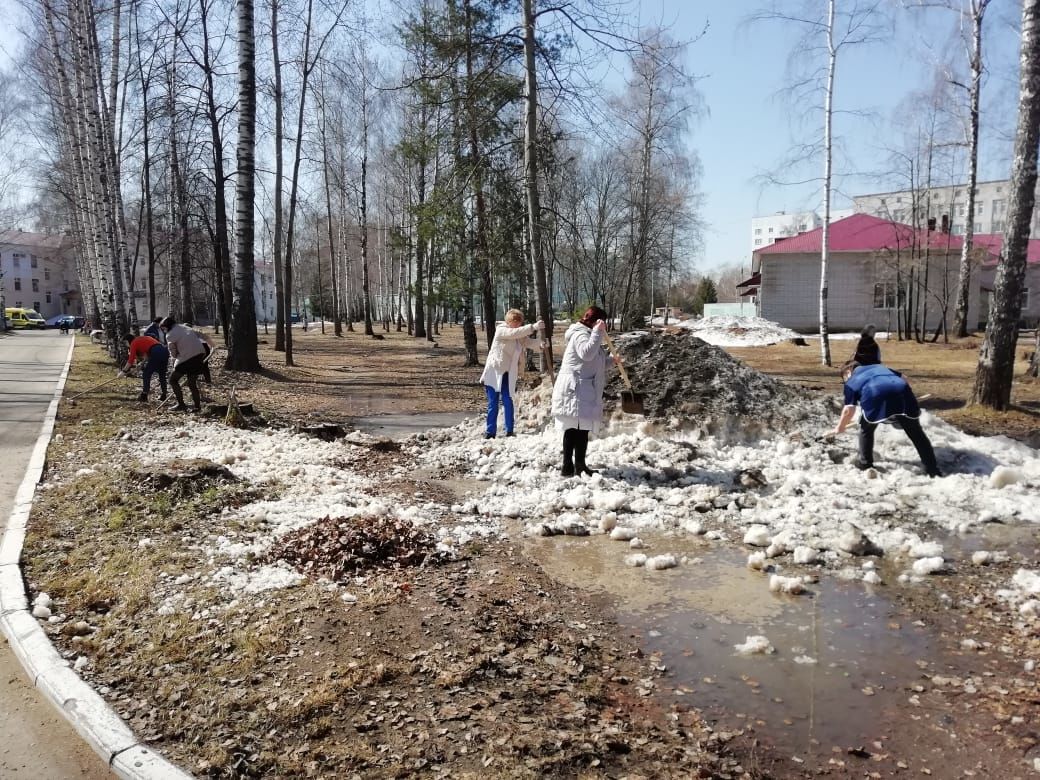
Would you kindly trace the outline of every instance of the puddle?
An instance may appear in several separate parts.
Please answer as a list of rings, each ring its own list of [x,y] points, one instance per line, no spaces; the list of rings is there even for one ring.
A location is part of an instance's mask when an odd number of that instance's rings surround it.
[[[962,558],[969,558],[973,552],[982,550],[1007,552],[1013,558],[1040,560],[1040,526],[1016,524],[990,523],[974,528],[971,534],[935,534],[935,539],[943,544],[947,557]]]
[[[734,549],[719,549],[699,540],[655,538],[652,553],[666,551],[688,556],[690,561],[673,570],[655,572],[624,566],[627,545],[600,536],[576,539],[562,537],[529,540],[525,550],[555,576],[567,583],[604,592],[616,598],[619,622],[669,669],[657,685],[666,702],[698,709],[722,731],[752,727],[760,744],[803,760],[802,768],[828,764],[834,747],[847,748],[898,739],[897,711],[906,709],[907,688],[921,677],[917,660],[929,658],[932,650],[927,630],[917,627],[879,592],[827,576],[810,588],[812,595],[780,596],[768,592],[766,576],[745,568],[746,554]],[[733,647],[751,635],[765,635],[777,651],[772,655],[738,656]]]
[[[350,422],[354,427],[369,434],[386,436],[392,439],[400,439],[435,428],[449,428],[474,417],[476,412],[442,412],[440,413],[394,414],[355,418]]]

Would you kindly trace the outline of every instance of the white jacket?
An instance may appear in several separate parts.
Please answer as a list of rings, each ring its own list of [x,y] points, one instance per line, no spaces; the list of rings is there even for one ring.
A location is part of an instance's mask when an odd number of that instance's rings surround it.
[[[498,392],[502,392],[502,380],[505,373],[509,374],[509,395],[514,396],[520,359],[525,347],[534,349],[539,341],[536,324],[524,325],[514,328],[503,323],[498,325],[480,379],[482,384],[492,387]]]
[[[552,414],[567,427],[580,427],[584,429],[598,430],[603,411],[603,393],[606,382],[606,370],[611,358],[603,348],[604,341],[602,333],[579,323],[571,324],[565,334],[566,345],[553,391],[552,404]]]
[[[204,354],[203,341],[194,331],[181,324],[176,324],[167,332],[166,341],[171,356],[175,359],[174,367],[194,357]]]

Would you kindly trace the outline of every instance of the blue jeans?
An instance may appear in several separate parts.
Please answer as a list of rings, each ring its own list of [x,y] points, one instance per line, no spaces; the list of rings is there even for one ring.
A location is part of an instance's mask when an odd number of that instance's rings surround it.
[[[161,345],[155,345],[148,351],[148,359],[142,370],[143,395],[149,394],[152,375],[157,374],[162,394],[165,395],[167,390],[167,374],[169,355],[167,348]]]
[[[513,400],[509,391],[509,376],[508,372],[502,376],[502,390],[500,394],[493,386],[485,385],[486,394],[488,401],[486,421],[486,434],[495,435],[497,431],[497,422],[500,397],[505,414],[505,428],[507,433],[512,433],[514,428],[514,411]]]

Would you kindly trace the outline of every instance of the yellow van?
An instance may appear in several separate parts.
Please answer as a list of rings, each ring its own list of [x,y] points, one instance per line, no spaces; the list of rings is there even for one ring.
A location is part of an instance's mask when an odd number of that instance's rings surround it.
[[[5,308],[5,315],[10,328],[43,329],[47,326],[43,317],[36,311],[31,309],[17,308]]]

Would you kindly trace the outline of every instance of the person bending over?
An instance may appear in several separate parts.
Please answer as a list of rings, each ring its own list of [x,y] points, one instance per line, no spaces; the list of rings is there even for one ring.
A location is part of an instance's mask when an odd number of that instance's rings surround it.
[[[881,364],[865,366],[850,360],[842,368],[841,373],[844,384],[844,407],[833,434],[841,434],[853,419],[857,405],[861,410],[857,466],[860,470],[874,466],[874,439],[877,426],[886,421],[902,428],[915,447],[928,476],[941,477],[932,445],[920,424],[920,407],[908,383],[901,374]]]
[[[174,408],[175,411],[187,411],[180,385],[181,378],[186,377],[196,414],[201,412],[201,396],[198,385],[198,377],[204,373],[204,358],[205,354],[204,343],[191,329],[176,323],[172,317],[165,317],[160,326],[166,336],[167,346],[171,355],[175,361],[170,381],[177,404]]]
[[[138,360],[145,361],[142,370],[142,391],[138,397],[138,401],[147,401],[150,390],[151,377],[157,374],[161,392],[160,401],[165,401],[167,397],[167,375],[169,356],[167,348],[154,338],[148,335],[136,336],[128,333],[127,338],[129,345],[129,353],[127,361],[119,373],[123,376],[130,371]]]

